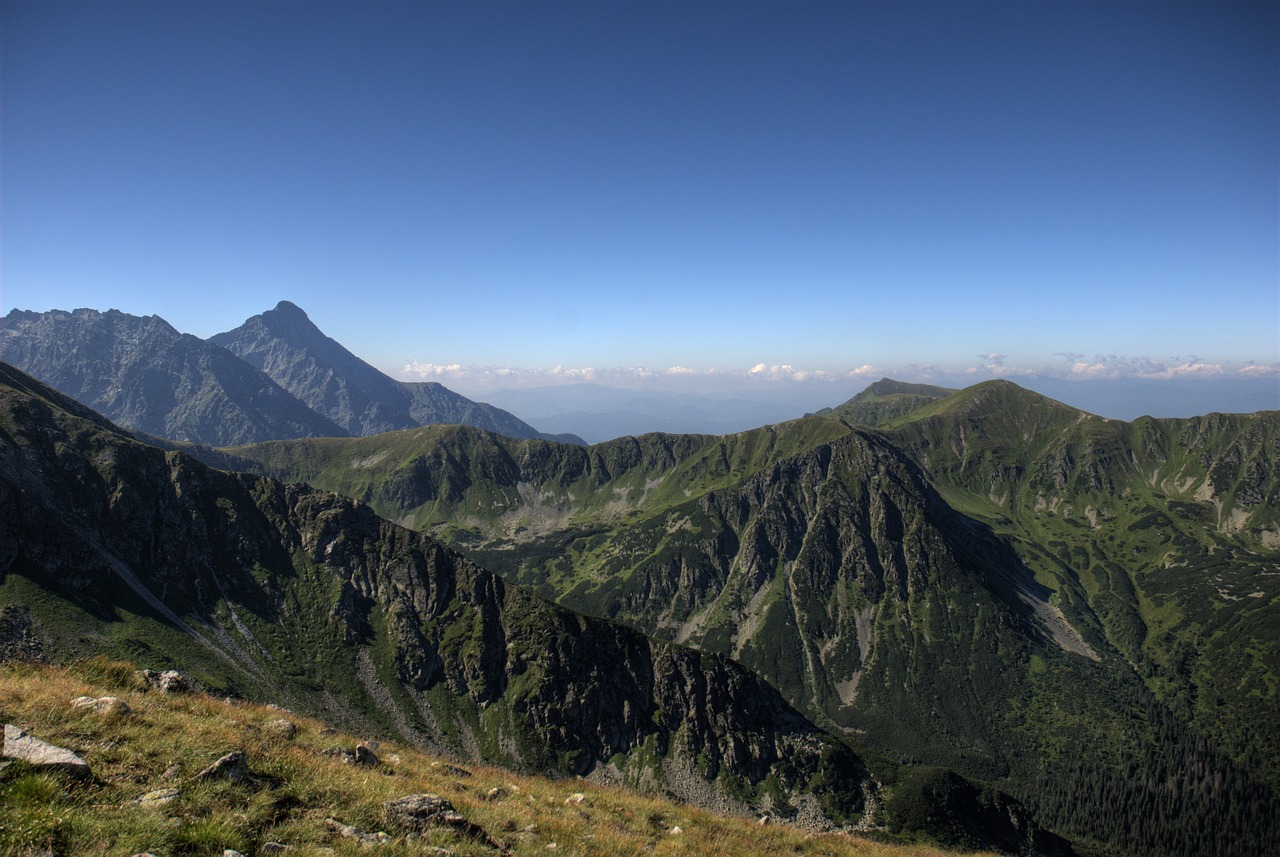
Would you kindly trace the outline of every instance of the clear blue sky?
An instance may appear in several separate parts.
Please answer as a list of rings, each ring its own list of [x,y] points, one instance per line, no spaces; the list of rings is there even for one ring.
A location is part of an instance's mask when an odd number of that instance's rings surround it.
[[[92,307],[163,316],[182,331],[209,336],[289,298],[327,332],[379,367],[422,366],[529,370],[634,367],[741,373],[760,365],[814,373],[928,374],[927,366],[987,375],[1029,370],[1080,374],[1275,371],[1280,330],[1280,29],[1275,2],[891,2],[597,2],[589,3],[67,2],[3,2],[0,310]]]

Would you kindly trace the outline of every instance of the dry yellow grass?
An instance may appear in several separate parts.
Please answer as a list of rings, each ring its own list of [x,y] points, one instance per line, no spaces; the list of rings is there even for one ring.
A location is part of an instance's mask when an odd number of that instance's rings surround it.
[[[412,842],[401,836],[371,848],[337,835],[325,821],[332,818],[365,831],[387,830],[381,807],[387,799],[422,792],[439,794],[516,855],[856,855],[860,857],[922,857],[947,853],[929,847],[890,845],[840,833],[814,833],[786,825],[759,826],[753,820],[721,815],[692,806],[584,782],[517,775],[501,769],[453,764],[404,746],[384,743],[376,749],[383,763],[375,767],[353,766],[323,751],[337,747],[352,749],[359,739],[327,728],[323,723],[266,706],[219,700],[198,694],[164,695],[135,687],[129,666],[94,660],[72,667],[0,666],[0,717],[47,741],[76,751],[93,767],[94,781],[80,783],[17,763],[0,772],[0,854],[220,854],[228,847],[253,856],[271,841],[291,846],[290,854],[428,854],[434,846],[461,855],[495,855],[489,845],[439,830]],[[192,783],[193,774],[236,748],[247,754],[252,783]],[[73,697],[120,696],[133,710],[128,716],[71,709]],[[173,803],[143,809],[133,801],[147,791],[176,787],[182,791]],[[285,716],[297,725],[292,738],[274,733],[269,724]]]

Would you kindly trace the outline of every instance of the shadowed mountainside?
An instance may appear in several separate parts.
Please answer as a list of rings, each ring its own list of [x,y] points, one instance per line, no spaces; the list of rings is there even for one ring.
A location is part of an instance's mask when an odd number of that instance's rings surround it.
[[[1145,843],[1171,853],[1264,853],[1266,839],[1251,818],[1276,808],[1278,711],[1280,532],[1276,475],[1277,414],[1122,422],[1103,420],[1004,382],[988,382],[948,396],[885,385],[861,401],[881,428],[873,431],[828,414],[727,437],[650,435],[574,449],[459,430],[400,433],[356,441],[303,441],[223,451],[220,463],[305,480],[364,499],[387,516],[440,536],[486,565],[568,606],[627,622],[650,634],[737,658],[763,675],[805,714],[898,758],[941,765],[995,781],[1033,803],[1064,832],[1142,852]]]

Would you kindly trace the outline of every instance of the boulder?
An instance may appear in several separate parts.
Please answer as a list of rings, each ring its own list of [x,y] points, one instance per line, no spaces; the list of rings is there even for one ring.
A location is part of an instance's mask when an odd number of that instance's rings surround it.
[[[87,709],[98,714],[104,714],[127,715],[132,713],[131,707],[121,699],[111,696],[97,698],[82,696],[71,700],[71,707],[78,710]]]
[[[163,693],[184,693],[194,689],[191,681],[180,673],[174,670],[170,670],[158,673],[149,669],[137,671],[136,675],[150,688]]]
[[[403,796],[383,803],[384,815],[389,825],[411,833],[422,833],[428,830],[442,828],[450,830],[461,836],[477,841],[503,852],[507,848],[490,836],[479,826],[469,821],[454,808],[450,802],[438,795],[427,793]]]
[[[296,735],[298,726],[288,719],[281,718],[272,720],[266,723],[263,728],[265,734],[285,740],[292,740]]]
[[[249,780],[249,770],[246,757],[242,751],[237,750],[227,754],[205,768],[194,776],[193,781],[224,779],[239,783]]]
[[[4,728],[4,741],[3,754],[6,758],[22,760],[30,764],[63,771],[74,776],[87,777],[91,776],[90,768],[84,760],[72,751],[50,744],[26,733],[17,726],[6,724]]]

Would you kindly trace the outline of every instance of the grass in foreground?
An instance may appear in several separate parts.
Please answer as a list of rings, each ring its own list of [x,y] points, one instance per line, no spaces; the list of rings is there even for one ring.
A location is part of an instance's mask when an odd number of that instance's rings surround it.
[[[201,694],[164,695],[139,689],[129,665],[95,659],[70,667],[0,665],[0,717],[37,737],[80,754],[93,769],[93,780],[79,781],[17,762],[0,771],[0,854],[222,854],[228,848],[250,855],[272,852],[272,843],[290,846],[290,854],[420,854],[495,855],[496,848],[442,829],[412,841],[389,828],[381,812],[384,801],[409,794],[435,792],[514,854],[617,855],[713,855],[736,854],[853,855],[860,857],[923,857],[945,853],[928,847],[888,845],[840,833],[815,833],[785,825],[758,826],[752,819],[724,816],[692,806],[574,780],[522,776],[498,769],[455,765],[407,747],[383,743],[376,749],[382,763],[372,767],[350,765],[325,750],[354,748],[358,739],[273,707],[215,699]],[[248,756],[250,782],[193,782],[194,774],[236,748]],[[121,697],[133,711],[124,715],[72,709],[72,698],[109,696]],[[386,831],[394,837],[385,844],[366,846],[335,832],[329,818],[367,832]],[[166,787],[181,790],[174,801],[150,808],[134,803],[143,794]],[[282,717],[297,725],[291,738],[271,728]]]

